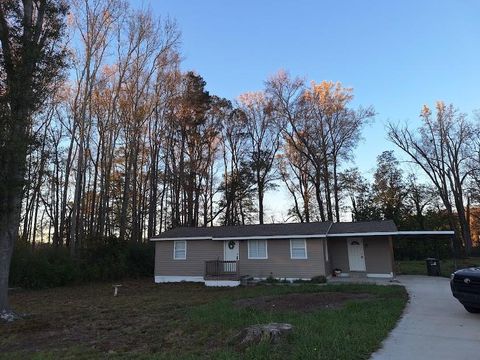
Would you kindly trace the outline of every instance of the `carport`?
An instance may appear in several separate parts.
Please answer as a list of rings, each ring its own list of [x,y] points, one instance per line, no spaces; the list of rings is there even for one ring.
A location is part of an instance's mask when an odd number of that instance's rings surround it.
[[[428,245],[432,247],[422,255],[421,260],[428,258],[434,258],[439,259],[445,256],[445,249],[440,247],[447,241],[449,246],[449,254],[452,258],[454,263],[454,268],[457,269],[457,260],[459,256],[459,250],[455,246],[454,242],[456,234],[454,230],[436,231],[421,230],[423,231],[399,231],[394,236],[397,241],[405,239],[406,240],[416,240],[431,243]],[[398,255],[400,249],[394,245],[394,251]],[[440,240],[444,242],[443,244],[439,245]],[[420,260],[417,257],[416,260]]]

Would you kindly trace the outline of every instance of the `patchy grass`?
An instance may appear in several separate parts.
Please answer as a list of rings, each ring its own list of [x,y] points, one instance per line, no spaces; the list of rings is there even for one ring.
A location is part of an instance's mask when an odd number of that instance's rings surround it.
[[[396,274],[401,275],[427,275],[426,262],[423,260],[412,260],[410,261],[396,261]],[[455,267],[453,259],[447,259],[443,260],[440,260],[440,265],[441,275],[445,277],[450,277],[451,273],[455,271]],[[468,258],[462,259],[457,260],[457,269],[469,267],[474,266],[480,266],[480,257],[472,257]]]
[[[29,314],[26,318],[10,324],[0,324],[0,359],[102,359],[106,357],[114,359],[282,359],[291,358],[314,359],[367,359],[395,325],[401,314],[407,300],[406,292],[402,286],[349,285],[315,285],[309,284],[260,286],[248,288],[206,288],[201,285],[187,284],[155,285],[149,280],[124,281],[118,297],[112,297],[113,291],[110,283],[97,284],[37,291],[22,291],[11,294],[11,303],[17,311]],[[360,299],[344,301],[341,307],[328,308],[322,307],[309,312],[286,309],[282,311],[235,306],[235,300],[269,296],[279,296],[296,293],[316,294],[320,297],[339,293],[339,298],[351,294],[369,294]],[[230,340],[239,330],[248,325],[269,322],[287,322],[294,325],[294,332],[278,346],[262,343],[250,347],[241,352],[236,350]]]

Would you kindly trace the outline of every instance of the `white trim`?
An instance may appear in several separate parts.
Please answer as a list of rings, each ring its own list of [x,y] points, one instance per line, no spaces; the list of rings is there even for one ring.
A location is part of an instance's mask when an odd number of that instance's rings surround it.
[[[277,235],[267,236],[241,236],[219,237],[191,237],[157,238],[150,238],[150,241],[162,241],[185,240],[211,240],[215,241],[238,240],[257,240],[270,239],[280,239],[301,238],[299,239],[308,238],[325,238],[328,236],[325,234],[309,234],[307,235]]]
[[[290,259],[295,260],[299,260],[297,259],[303,260],[308,259],[307,248],[307,244],[306,239],[290,239]],[[299,240],[303,240],[305,255],[304,257],[293,257],[293,248],[292,241],[297,241]]]
[[[312,279],[310,278],[302,278],[284,277],[276,277],[273,279],[275,279],[280,281],[285,280],[289,282],[292,282],[298,280],[306,281],[310,281]],[[254,280],[257,280],[264,281],[268,279],[268,277],[253,277]]]
[[[173,244],[173,260],[186,260],[187,258],[187,240],[175,240]],[[184,242],[185,246],[185,250],[184,248],[185,253],[185,257],[176,257],[176,244],[180,242]]]
[[[392,272],[388,273],[365,273],[366,277],[371,278],[392,278],[394,277]],[[335,277],[348,278],[354,278],[356,277],[352,277],[350,273],[347,273],[343,272],[338,275]]]
[[[452,231],[396,231],[394,232],[370,232],[348,233],[344,233],[328,234],[327,237],[355,237],[362,236],[360,237],[373,236],[384,236],[419,235],[452,235],[456,232]]]
[[[263,260],[268,259],[268,240],[266,239],[261,239],[255,238],[257,239],[252,239],[247,241],[247,256],[249,260]],[[250,242],[251,240],[255,241],[256,240],[261,240],[265,241],[265,257],[251,257],[250,254]]]
[[[212,287],[235,287],[240,285],[240,281],[230,280],[205,280],[205,286]]]
[[[362,236],[360,237],[373,236],[386,236],[395,235],[399,233],[395,231],[396,232],[369,232],[349,233],[344,233],[328,234],[328,237],[355,237]]]
[[[160,238],[150,238],[149,241],[163,241],[186,240],[211,240],[218,241],[233,240],[278,239],[294,239],[298,238],[300,239],[336,237],[342,237],[369,236],[373,236],[418,235],[454,235],[455,231],[399,231],[377,232],[344,233],[330,234],[328,232],[325,234],[292,235],[259,236],[248,236],[244,237],[240,236],[222,237],[203,236],[197,237],[182,237]]]
[[[455,231],[399,231],[398,230],[397,235],[454,235],[455,233]]]
[[[391,272],[389,273],[381,273],[383,274],[377,273],[367,273],[367,275],[366,276],[370,278],[393,278],[393,273]]]
[[[318,238],[323,238],[328,237],[324,234],[311,234],[309,235],[291,235],[259,236],[245,236],[223,237],[216,237],[211,239],[215,241],[226,240],[257,240],[280,239],[295,239]]]
[[[151,238],[148,240],[153,241],[168,241],[187,240],[210,240],[214,239],[210,236],[210,237],[205,236],[203,237],[181,237],[163,238]]]
[[[203,276],[166,276],[156,275],[154,278],[155,283],[164,283],[189,282],[204,282],[204,280]]]

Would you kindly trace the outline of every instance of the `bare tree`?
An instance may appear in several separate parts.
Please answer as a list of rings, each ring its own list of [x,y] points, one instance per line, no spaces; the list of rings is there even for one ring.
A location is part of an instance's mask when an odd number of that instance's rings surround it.
[[[464,185],[471,172],[467,165],[471,155],[469,144],[473,134],[471,124],[467,121],[466,116],[458,111],[451,105],[446,105],[442,102],[437,102],[435,117],[428,106],[424,106],[421,113],[422,126],[414,132],[407,127],[402,127],[392,124],[388,125],[388,135],[391,141],[411,157],[413,162],[419,166],[435,187],[449,215],[451,229],[457,228],[455,218],[459,221],[461,238],[468,254],[471,248],[470,232],[464,204]],[[456,250],[460,251],[461,243],[455,241]],[[456,215],[453,213],[456,208]]]
[[[278,159],[278,167],[281,178],[293,199],[294,204],[293,208],[289,211],[289,215],[297,219],[301,222],[310,222],[314,217],[313,215],[317,213],[312,208],[311,200],[314,191],[313,186],[309,180],[309,175],[311,166],[307,158],[301,152],[297,151],[299,144],[295,145],[291,145],[291,140],[286,140],[283,146],[283,150]]]
[[[425,230],[425,210],[434,202],[436,197],[435,190],[430,186],[426,184],[420,183],[416,174],[411,173],[408,177],[407,182],[407,199],[411,204],[412,209],[417,223],[418,228],[421,230]]]
[[[321,220],[340,221],[340,206],[339,169],[343,161],[350,160],[354,149],[358,144],[362,127],[375,115],[372,107],[355,109],[348,107],[353,98],[352,89],[343,87],[340,83],[333,83],[324,81],[318,84],[312,82],[311,87],[307,89],[301,79],[292,79],[284,72],[280,72],[267,82],[267,91],[274,98],[276,110],[283,119],[283,134],[310,162],[314,171],[310,175],[310,181],[314,184],[315,194],[319,209]]]
[[[248,136],[249,156],[249,161],[255,174],[255,179],[258,202],[258,217],[260,225],[264,223],[264,198],[265,192],[270,188],[274,187],[274,181],[276,177],[273,166],[275,158],[280,146],[280,132],[274,117],[273,101],[262,92],[256,92],[252,93],[245,93],[239,96],[239,108],[243,113],[245,117]]]
[[[71,106],[71,110],[73,123],[71,137],[76,139],[77,153],[75,184],[72,209],[72,215],[70,229],[69,243],[71,254],[75,253],[77,242],[82,240],[84,236],[84,217],[83,210],[85,205],[83,196],[85,189],[86,163],[90,151],[89,147],[91,139],[92,123],[92,114],[90,113],[92,97],[98,74],[104,62],[114,28],[122,15],[124,7],[120,0],[79,0],[74,3],[74,19],[80,38],[82,46],[77,53],[75,62],[76,76],[75,93]],[[62,210],[65,214],[66,200],[66,190],[63,196]]]

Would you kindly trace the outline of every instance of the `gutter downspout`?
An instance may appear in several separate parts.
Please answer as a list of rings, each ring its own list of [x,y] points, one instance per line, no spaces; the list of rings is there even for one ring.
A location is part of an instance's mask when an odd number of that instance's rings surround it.
[[[331,222],[330,225],[325,233],[325,245],[324,250],[325,248],[325,253],[327,253],[329,249],[328,248],[328,235],[330,230],[333,225],[333,222]],[[325,254],[324,253],[325,267],[325,276],[327,276],[326,261],[326,256],[327,258],[328,256],[329,268],[329,273],[331,273],[331,265],[330,267],[331,260],[329,255],[325,256]]]

